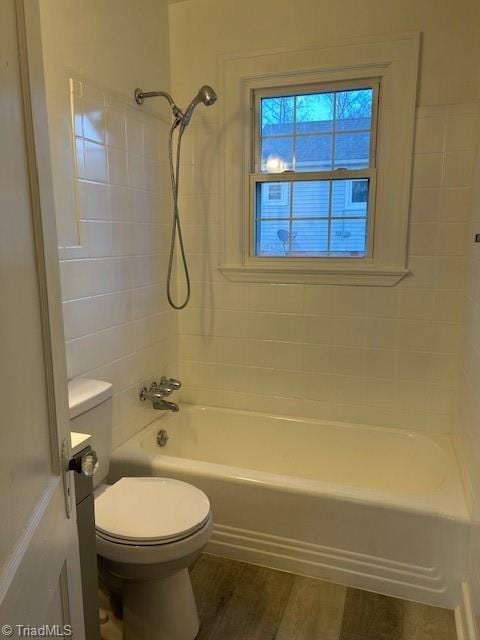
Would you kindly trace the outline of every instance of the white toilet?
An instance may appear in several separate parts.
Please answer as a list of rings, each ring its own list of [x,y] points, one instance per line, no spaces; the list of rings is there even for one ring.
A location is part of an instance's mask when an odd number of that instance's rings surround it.
[[[90,434],[99,459],[99,467],[94,477],[95,495],[95,519],[98,561],[102,578],[117,596],[122,598],[123,612],[124,640],[193,640],[199,631],[199,621],[188,570],[189,565],[198,557],[210,538],[212,527],[212,519],[208,497],[201,491],[192,485],[176,480],[156,477],[124,478],[112,485],[103,485],[108,473],[111,448],[112,422],[112,385],[101,381],[76,379],[69,383],[69,395],[71,426],[72,431]]]

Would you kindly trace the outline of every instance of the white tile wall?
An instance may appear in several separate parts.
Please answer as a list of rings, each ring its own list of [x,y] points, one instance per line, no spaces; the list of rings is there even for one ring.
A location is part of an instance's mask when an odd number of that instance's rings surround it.
[[[477,159],[475,175],[475,185],[472,202],[472,216],[469,232],[469,245],[467,269],[467,284],[465,294],[465,333],[463,347],[459,404],[459,416],[458,427],[456,431],[456,440],[463,465],[472,510],[478,521],[480,512],[480,448],[478,444],[480,437],[480,281],[480,244],[473,242],[475,235],[480,233],[480,154]]]
[[[74,95],[81,247],[60,248],[69,375],[96,375],[111,379],[115,385],[115,443],[120,442],[153,418],[152,412],[135,401],[139,382],[162,373],[180,374],[184,382],[183,398],[195,402],[432,431],[451,431],[457,399],[464,287],[466,271],[465,248],[468,227],[474,142],[478,125],[478,104],[418,108],[408,262],[413,275],[394,288],[345,287],[228,283],[216,269],[220,248],[221,206],[218,158],[211,134],[218,127],[216,110],[206,112],[189,127],[185,136],[182,169],[181,207],[193,284],[192,304],[178,315],[180,373],[177,367],[177,317],[166,308],[164,278],[169,236],[170,203],[166,149],[166,124],[112,99],[109,95],[76,81]]]
[[[455,440],[463,474],[472,518],[468,566],[466,579],[468,584],[476,622],[480,625],[480,576],[478,571],[480,550],[480,391],[480,244],[474,242],[475,234],[480,233],[480,145],[479,143],[475,168],[471,221],[469,227],[469,237],[467,257],[467,283],[465,293],[465,331],[461,367],[458,420],[455,431]],[[459,135],[458,144],[467,145],[471,133],[468,124],[464,124],[460,121],[455,123],[453,131]],[[467,112],[466,117],[467,123],[472,116]]]
[[[452,431],[456,407],[466,265],[465,252],[467,237],[474,147],[478,128],[479,110],[476,104],[418,108],[417,115],[409,249],[410,276],[395,288],[344,287],[229,283],[223,280],[216,267],[220,245],[221,210],[219,168],[215,162],[218,138],[214,136],[221,116],[213,109],[202,113],[185,136],[193,141],[193,152],[183,164],[184,182],[181,205],[193,279],[192,305],[179,316],[181,374],[185,384],[185,398],[197,402],[398,427],[442,431]]]
[[[111,381],[114,386],[114,445],[118,444],[157,417],[152,409],[138,400],[137,391],[141,382],[163,374],[178,375],[176,316],[167,308],[164,285],[166,260],[169,243],[170,197],[164,176],[167,170],[165,138],[168,124],[115,100],[112,96],[83,82],[72,81],[77,179],[78,218],[80,245],[75,247],[60,247],[62,289],[68,373],[69,377],[94,376]]]

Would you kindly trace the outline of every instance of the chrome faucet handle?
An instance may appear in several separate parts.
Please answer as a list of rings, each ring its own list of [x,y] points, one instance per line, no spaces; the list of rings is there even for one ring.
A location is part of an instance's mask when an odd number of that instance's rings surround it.
[[[143,402],[150,398],[150,394],[149,389],[145,386],[144,386],[140,388],[139,393],[139,399]]]
[[[143,401],[150,400],[153,402],[161,400],[165,396],[171,395],[173,388],[162,385],[157,385],[152,383],[150,387],[142,387],[139,391],[139,398]]]
[[[157,394],[164,395],[170,395],[174,390],[174,388],[165,377],[162,377],[159,383],[155,381],[151,383],[151,388],[150,386],[151,391]]]
[[[177,379],[171,378],[169,379],[168,380],[168,384],[175,390],[177,390],[181,388],[182,386],[182,382]]]
[[[159,383],[155,382],[152,383],[152,389],[160,390],[165,392],[169,394],[175,390],[181,389],[182,383],[178,380],[162,376]]]

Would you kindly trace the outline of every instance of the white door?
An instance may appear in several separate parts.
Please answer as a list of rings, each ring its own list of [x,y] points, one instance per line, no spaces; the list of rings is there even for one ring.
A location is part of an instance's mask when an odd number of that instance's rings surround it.
[[[68,518],[70,497],[64,489],[71,479],[65,479],[62,446],[66,446],[66,459],[69,453],[69,433],[64,350],[53,203],[50,174],[37,0],[0,0],[0,626],[0,638],[38,635],[69,636],[82,640],[84,636],[77,535],[74,509]],[[50,625],[59,625],[56,633]]]

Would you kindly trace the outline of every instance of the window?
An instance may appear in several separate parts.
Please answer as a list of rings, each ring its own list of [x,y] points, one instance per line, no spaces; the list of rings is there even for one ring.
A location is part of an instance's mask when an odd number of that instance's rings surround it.
[[[266,209],[270,206],[288,205],[288,185],[280,182],[275,182],[265,186],[261,193],[262,199],[262,204]]]
[[[369,254],[369,228],[373,226],[374,181],[375,173],[375,147],[378,81],[331,87],[311,86],[298,89],[260,90],[254,92],[255,110],[252,126],[255,133],[255,156],[251,178],[252,187],[253,253],[256,257],[337,258],[363,258]]]
[[[355,210],[361,209],[366,212],[366,207],[368,202],[369,192],[369,185],[367,180],[352,180],[347,183],[345,191],[345,210],[357,209]]]
[[[393,286],[406,275],[407,240],[420,36],[414,32],[396,36],[297,50],[285,50],[226,58],[224,64],[223,162],[224,192],[223,248],[219,268],[224,277],[232,281]]]

